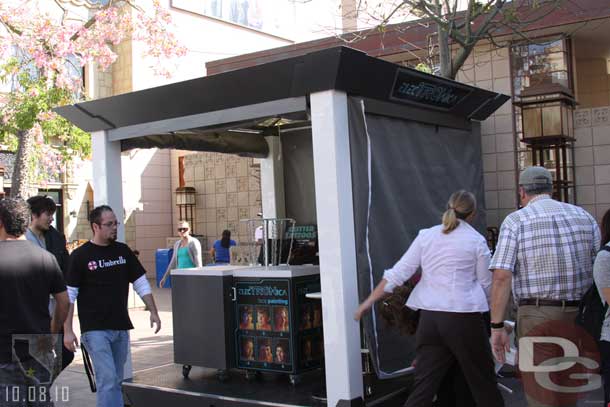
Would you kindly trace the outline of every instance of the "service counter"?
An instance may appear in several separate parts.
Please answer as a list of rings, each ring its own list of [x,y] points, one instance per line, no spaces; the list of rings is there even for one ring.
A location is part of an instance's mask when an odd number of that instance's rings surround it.
[[[320,300],[307,298],[306,294],[320,291],[319,267],[310,265],[257,267],[222,265],[197,268],[172,270],[172,295],[175,363],[184,365],[183,373],[186,378],[192,365],[218,369],[220,379],[224,378],[228,369],[235,368],[244,369],[250,373],[258,371],[280,372],[289,374],[292,382],[298,382],[300,373],[321,367],[323,359],[322,309]]]

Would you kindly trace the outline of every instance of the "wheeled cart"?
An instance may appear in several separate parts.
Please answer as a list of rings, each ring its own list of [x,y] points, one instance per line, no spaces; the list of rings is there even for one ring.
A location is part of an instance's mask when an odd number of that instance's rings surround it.
[[[307,293],[320,292],[319,267],[310,265],[296,266],[248,267],[227,265],[206,267],[195,269],[172,270],[173,287],[172,298],[174,333],[174,362],[183,365],[182,375],[187,379],[193,365],[215,369],[220,380],[226,380],[229,368],[245,369],[247,379],[255,379],[259,371],[288,373],[291,384],[299,384],[301,373],[322,367],[323,352],[322,310],[320,302],[306,297]]]

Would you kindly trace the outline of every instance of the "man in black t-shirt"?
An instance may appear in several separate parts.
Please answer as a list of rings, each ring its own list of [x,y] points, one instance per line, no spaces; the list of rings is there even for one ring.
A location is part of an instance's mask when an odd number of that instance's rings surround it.
[[[67,315],[69,303],[63,276],[55,258],[49,253],[26,240],[25,233],[29,221],[30,213],[27,203],[20,199],[2,199],[0,205],[0,403],[3,407],[8,405],[23,406],[32,403],[38,405],[52,405],[52,397],[47,390],[57,372],[53,355],[53,334],[58,334]],[[56,306],[52,319],[48,311],[49,295],[53,295],[56,301]]]
[[[128,330],[133,329],[127,310],[129,283],[133,284],[135,290],[142,299],[150,312],[151,328],[156,324],[155,334],[161,329],[161,323],[153,297],[150,285],[146,279],[145,271],[137,258],[127,245],[116,241],[118,223],[115,215],[110,207],[104,205],[96,207],[91,213],[89,219],[93,233],[93,239],[72,252],[69,259],[67,277],[68,291],[71,304],[64,328],[64,345],[73,352],[78,344],[72,325],[74,302],[78,298],[78,313],[81,331],[81,340],[92,359],[97,385],[97,407],[123,406],[121,386],[124,367],[127,358],[129,342]]]

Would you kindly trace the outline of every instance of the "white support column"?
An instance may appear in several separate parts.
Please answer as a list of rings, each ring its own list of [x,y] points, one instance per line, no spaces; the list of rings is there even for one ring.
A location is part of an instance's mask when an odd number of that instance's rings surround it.
[[[92,132],[92,152],[94,199],[94,206],[105,205],[109,205],[114,211],[120,224],[118,228],[117,241],[125,242],[124,211],[122,185],[121,154],[120,141],[109,141],[107,133],[104,131]]]
[[[108,141],[108,132],[104,131],[92,132],[92,162],[94,197],[94,206],[107,205],[113,209],[120,224],[118,228],[117,240],[125,243],[125,227],[124,223],[125,219],[122,188],[123,184],[122,178],[120,141]],[[133,377],[133,369],[131,353],[131,346],[129,340],[127,359],[124,368],[124,379],[128,379]]]
[[[347,94],[332,90],[311,94],[312,133],[317,215],[324,332],[325,360],[328,406],[334,407],[343,399],[346,406],[351,405],[350,401],[354,399],[354,405],[360,405],[358,400],[362,400],[363,392],[359,323],[352,319],[358,305],[358,292],[352,196],[352,184],[347,105]]]
[[[265,137],[269,147],[269,155],[265,158],[260,160],[261,184],[261,195],[263,215],[264,218],[281,218],[285,217],[285,202],[284,181],[283,162],[280,137]]]

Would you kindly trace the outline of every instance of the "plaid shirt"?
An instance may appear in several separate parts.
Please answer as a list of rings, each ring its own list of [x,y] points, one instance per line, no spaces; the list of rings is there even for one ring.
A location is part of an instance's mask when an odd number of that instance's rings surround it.
[[[516,301],[523,299],[575,300],[580,300],[592,283],[592,267],[600,241],[600,233],[596,222],[592,216],[582,208],[553,200],[547,195],[541,195],[532,199],[526,207],[507,216],[501,226],[497,248],[490,265],[490,269],[501,269],[513,272],[513,294]]]

